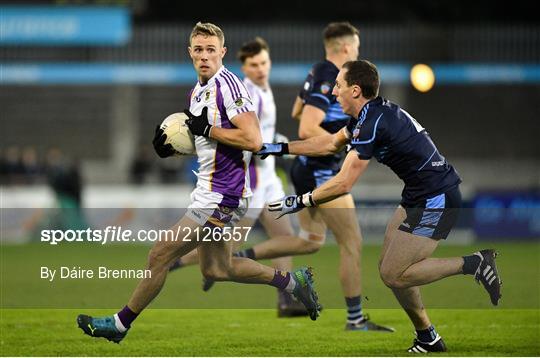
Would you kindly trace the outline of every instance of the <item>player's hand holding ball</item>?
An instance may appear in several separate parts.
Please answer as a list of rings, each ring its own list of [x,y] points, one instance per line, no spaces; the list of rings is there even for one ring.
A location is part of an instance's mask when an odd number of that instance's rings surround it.
[[[211,129],[213,126],[208,123],[207,115],[208,109],[207,107],[204,107],[200,115],[198,116],[193,115],[188,109],[185,109],[184,112],[188,118],[185,122],[189,129],[192,134],[202,136],[209,138]]]
[[[167,135],[164,133],[164,129],[159,125],[157,125],[154,137],[152,142],[155,150],[159,157],[164,158],[174,155],[176,152],[172,145],[170,143],[166,144],[165,143],[167,139]]]
[[[196,150],[193,135],[189,130],[185,122],[190,118],[184,113],[173,113],[165,118],[161,124],[156,127],[155,135],[153,141],[153,145],[156,152],[161,158],[175,156],[196,155]]]

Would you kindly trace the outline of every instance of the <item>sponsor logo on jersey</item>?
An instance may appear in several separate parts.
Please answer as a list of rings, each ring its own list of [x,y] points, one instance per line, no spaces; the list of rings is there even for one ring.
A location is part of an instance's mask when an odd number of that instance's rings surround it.
[[[208,101],[210,98],[210,93],[211,95],[210,91],[206,91],[208,92],[205,92],[205,101]]]
[[[234,103],[239,107],[243,105],[244,102],[243,102],[242,98],[237,98],[239,99],[236,99]]]
[[[320,89],[321,93],[325,95],[328,94],[332,87],[330,83],[328,82],[323,82],[321,85]]]

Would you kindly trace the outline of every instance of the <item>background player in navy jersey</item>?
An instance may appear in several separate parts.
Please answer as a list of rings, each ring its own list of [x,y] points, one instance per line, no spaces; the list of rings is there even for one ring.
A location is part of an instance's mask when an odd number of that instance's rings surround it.
[[[361,303],[361,252],[362,238],[359,225],[355,215],[354,199],[348,194],[328,202],[317,208],[312,208],[299,213],[300,231],[298,236],[302,239],[291,237],[276,238],[254,246],[249,253],[256,259],[311,253],[316,251],[324,244],[327,228],[331,230],[340,248],[340,259],[339,276],[347,307],[347,321],[344,329],[359,331],[373,330],[392,332],[393,329],[375,324],[363,313]],[[300,120],[299,131],[300,138],[308,138],[337,132],[349,122],[350,116],[344,112],[332,92],[337,74],[344,63],[358,58],[360,42],[358,30],[348,22],[329,23],[323,32],[325,59],[313,66],[293,107],[292,116]],[[316,188],[334,176],[339,170],[344,152],[335,152],[322,157],[312,157],[301,155],[295,158],[290,174],[297,194],[304,194]]]
[[[307,77],[302,90],[296,100],[292,115],[300,120],[299,127],[299,137],[303,139],[337,132],[349,122],[350,116],[344,112],[332,92],[337,74],[344,63],[358,58],[360,44],[359,31],[348,22],[335,22],[327,25],[323,32],[323,37],[326,59],[315,64]],[[352,195],[348,194],[325,203],[318,208],[314,208],[298,213],[301,230],[299,235],[309,242],[324,244],[327,228],[331,230],[340,248],[340,260],[339,275],[348,310],[346,330],[374,330],[391,331],[393,330],[370,322],[363,314],[361,304],[361,252],[362,238],[360,228],[355,216],[355,207]],[[295,158],[291,170],[291,178],[297,194],[303,194],[313,190],[334,176],[339,170],[343,152],[335,152],[323,157],[313,157],[301,155]]]
[[[422,303],[419,287],[452,275],[469,274],[482,284],[489,294],[492,304],[497,305],[500,298],[500,280],[495,263],[495,251],[490,249],[480,251],[468,256],[447,258],[430,258],[441,239],[446,239],[457,218],[461,202],[459,187],[461,180],[457,173],[437,149],[424,128],[410,115],[397,105],[378,96],[379,78],[376,67],[367,60],[346,62],[339,72],[333,92],[344,111],[354,117],[347,126],[334,135],[325,135],[307,140],[288,143],[266,144],[260,154],[287,154],[326,155],[340,151],[348,142],[352,146],[338,174],[315,190],[306,194],[286,197],[270,204],[270,210],[279,211],[282,215],[298,211],[306,207],[313,207],[349,193],[352,186],[366,169],[371,157],[390,167],[405,184],[402,194],[402,200],[388,224],[379,263],[380,277],[393,292],[415,327],[417,336],[409,352],[420,353],[446,351],[445,344],[431,323]]]

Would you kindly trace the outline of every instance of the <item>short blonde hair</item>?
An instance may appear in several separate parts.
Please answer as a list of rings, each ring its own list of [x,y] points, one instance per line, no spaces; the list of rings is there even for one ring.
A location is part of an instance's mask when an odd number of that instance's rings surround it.
[[[194,27],[190,35],[190,45],[192,39],[196,36],[201,35],[206,37],[209,36],[217,36],[222,46],[224,45],[225,39],[223,31],[217,26],[211,23],[206,23],[198,22]]]

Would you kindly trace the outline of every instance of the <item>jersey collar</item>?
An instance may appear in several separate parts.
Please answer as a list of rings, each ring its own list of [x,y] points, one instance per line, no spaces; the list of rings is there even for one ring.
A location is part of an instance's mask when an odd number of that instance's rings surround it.
[[[214,76],[211,77],[206,84],[202,84],[198,79],[198,84],[200,88],[203,88],[215,83],[215,81],[216,77],[222,73],[224,71],[225,67],[223,64],[214,75]]]
[[[270,88],[269,84],[267,87],[262,87],[253,82],[253,81],[246,76],[245,78],[244,76],[244,81],[255,87],[260,89],[261,90],[266,92],[266,91],[270,89]]]
[[[370,105],[379,105],[385,100],[380,96],[378,96],[374,98],[365,103],[363,107],[361,108],[359,114],[356,116],[360,123],[362,123],[365,119],[367,114],[368,108],[369,110]]]
[[[332,62],[325,58],[324,61],[325,62],[329,64],[336,70],[339,72],[339,68]]]

